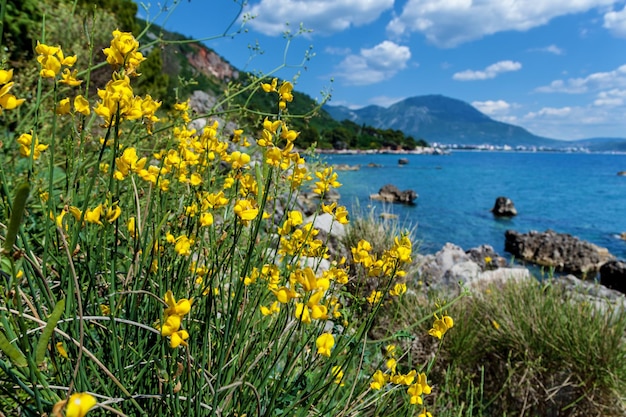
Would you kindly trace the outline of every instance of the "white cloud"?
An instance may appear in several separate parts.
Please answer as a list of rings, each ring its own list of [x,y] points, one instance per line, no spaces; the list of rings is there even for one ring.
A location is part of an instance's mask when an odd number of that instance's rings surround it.
[[[273,36],[282,34],[286,30],[285,23],[289,22],[293,25],[303,24],[306,29],[312,29],[315,33],[330,34],[343,31],[353,26],[361,26],[375,21],[384,11],[393,7],[394,0],[262,0],[257,4],[252,5],[246,8],[245,12],[256,17],[247,24],[251,27],[264,34]]]
[[[572,113],[572,108],[568,106],[567,107],[557,108],[549,107],[545,107],[536,112],[531,112],[527,113],[524,117],[526,119],[549,118],[560,117],[564,117]]]
[[[604,15],[604,22],[603,26],[610,31],[616,36],[621,37],[626,37],[626,5],[622,10],[617,12],[613,11],[609,12]]]
[[[475,101],[471,103],[473,106],[483,113],[490,116],[499,115],[506,113],[510,110],[511,106],[510,104],[503,100],[489,100],[485,101]]]
[[[369,103],[383,107],[388,107],[392,105],[405,99],[405,97],[397,97],[379,96],[375,96],[377,97],[373,97],[368,100]]]
[[[499,74],[504,72],[517,71],[522,68],[521,63],[514,61],[507,60],[505,61],[500,61],[487,67],[483,70],[476,71],[472,70],[467,70],[460,72],[458,72],[453,75],[453,79],[460,81],[482,80],[494,78]]]
[[[595,106],[591,104],[586,106],[569,106],[560,108],[546,107],[534,112],[529,112],[521,117],[518,124],[536,134],[546,137],[564,139],[576,139],[606,136],[623,136],[626,129],[626,119],[624,115],[624,107]]]
[[[574,94],[585,93],[589,91],[595,91],[615,88],[626,87],[626,63],[616,69],[608,72],[599,72],[591,74],[583,78],[570,78],[566,80],[554,80],[549,85],[536,88],[535,91],[545,93],[567,93]]]
[[[563,49],[553,44],[550,45],[545,47],[539,48],[533,48],[528,51],[535,52],[543,52],[550,53],[556,55],[562,55],[566,52]]]
[[[336,76],[345,80],[346,84],[357,85],[367,85],[376,83],[391,78],[399,71],[406,68],[407,63],[411,57],[411,53],[408,47],[399,45],[393,42],[386,40],[372,48],[368,49],[361,49],[359,54],[348,55],[340,64],[337,68]]]
[[[624,104],[626,97],[626,90],[614,89],[609,90],[598,93],[596,100],[594,100],[593,105],[601,107],[614,107],[621,106]]]
[[[597,7],[612,5],[616,0],[552,0],[548,1],[530,0],[408,0],[404,6],[402,13],[391,21],[387,27],[388,31],[399,36],[412,32],[422,32],[430,42],[442,47],[451,47],[495,33],[510,30],[523,31],[546,24],[555,17],[584,12]]]
[[[346,47],[336,47],[328,46],[323,50],[327,53],[331,55],[338,55],[342,56],[350,54],[352,52],[350,48]]]

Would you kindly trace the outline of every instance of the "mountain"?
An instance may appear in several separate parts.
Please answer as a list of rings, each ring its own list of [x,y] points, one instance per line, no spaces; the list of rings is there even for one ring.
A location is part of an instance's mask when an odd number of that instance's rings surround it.
[[[394,104],[387,108],[376,106],[370,106],[355,110],[340,106],[325,105],[324,109],[337,120],[350,120],[358,124],[367,124],[379,128],[390,128],[397,129],[417,139],[421,138],[431,143],[467,145],[480,145],[485,144],[492,145],[562,147],[563,141],[537,136],[520,127],[494,120],[482,113],[466,102],[440,95],[426,95],[409,98]]]

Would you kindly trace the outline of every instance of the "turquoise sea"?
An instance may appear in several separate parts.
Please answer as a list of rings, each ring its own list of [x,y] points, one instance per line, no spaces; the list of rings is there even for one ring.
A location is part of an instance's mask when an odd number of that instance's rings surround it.
[[[466,250],[484,244],[489,244],[504,257],[504,233],[508,229],[524,232],[551,229],[560,233],[568,233],[606,248],[618,258],[626,259],[626,241],[619,238],[620,233],[626,232],[626,176],[617,176],[618,171],[626,171],[626,154],[546,153],[457,151],[445,156],[420,155],[363,154],[355,155],[322,155],[322,159],[332,164],[361,165],[360,171],[339,171],[341,202],[350,209],[358,206],[361,212],[373,208],[376,213],[390,212],[399,216],[400,221],[406,224],[417,224],[417,235],[422,253],[435,253],[447,242],[452,242]],[[375,193],[388,182],[402,190],[413,189],[418,193],[417,205],[412,206],[382,204],[369,200],[369,195]],[[495,219],[490,211],[498,195],[512,198],[519,215],[510,219]],[[406,165],[398,165],[399,157],[406,157],[410,162]],[[370,162],[381,166],[373,168],[367,167]]]

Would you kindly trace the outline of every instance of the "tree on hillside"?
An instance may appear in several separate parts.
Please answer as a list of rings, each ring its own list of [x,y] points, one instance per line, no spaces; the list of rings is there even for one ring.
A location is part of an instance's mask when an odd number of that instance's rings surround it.
[[[136,22],[135,18],[138,9],[136,3],[131,0],[77,0],[77,5],[85,9],[93,9],[94,7],[109,11],[115,15],[119,24],[118,29],[122,31],[131,31],[137,34],[139,28]]]
[[[168,93],[170,77],[163,72],[163,65],[161,49],[154,46],[147,56],[145,61],[141,63],[140,69],[142,76],[137,79],[136,86],[136,93],[140,95],[144,95],[148,93],[156,100],[165,100],[172,95]],[[174,101],[171,97],[166,104],[172,105]]]
[[[2,22],[1,40],[0,44],[8,50],[10,55],[8,58],[14,61],[21,60],[26,60],[32,58],[34,51],[34,39],[39,32],[42,20],[40,5],[38,0],[8,0],[6,3],[6,9],[1,11],[3,17]]]

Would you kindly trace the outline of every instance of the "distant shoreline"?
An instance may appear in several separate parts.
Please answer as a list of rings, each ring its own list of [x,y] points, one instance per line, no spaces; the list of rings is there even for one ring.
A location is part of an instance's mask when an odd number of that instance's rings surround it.
[[[316,149],[315,154],[342,155],[383,155],[387,154],[392,155],[448,155],[453,152],[493,152],[502,153],[506,152],[521,153],[555,153],[590,154],[626,155],[625,151],[591,151],[587,149],[574,149],[568,148],[562,149],[544,148],[540,149],[524,148],[513,148],[487,147],[478,146],[474,147],[426,147],[413,150],[372,149],[368,150],[348,149],[337,150],[333,149]]]

